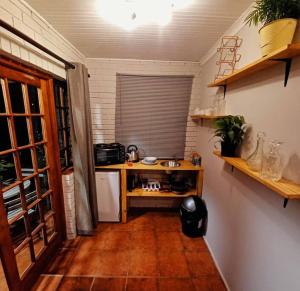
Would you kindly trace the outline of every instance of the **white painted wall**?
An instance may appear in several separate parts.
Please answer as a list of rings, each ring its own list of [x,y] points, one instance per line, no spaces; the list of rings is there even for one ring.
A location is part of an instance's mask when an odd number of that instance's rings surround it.
[[[194,79],[190,104],[190,113],[192,113],[195,107],[199,106],[200,99],[199,98],[200,94],[201,76],[200,63],[186,62],[174,62],[134,60],[106,59],[87,59],[87,66],[91,76],[89,80],[93,130],[93,135],[94,143],[109,143],[115,141],[115,114],[116,92],[116,74],[119,73],[150,75],[194,75]],[[189,159],[191,152],[195,150],[196,142],[196,125],[189,118],[187,125],[185,156]]]
[[[32,8],[23,0],[0,0],[0,18],[15,28],[19,30],[36,41],[63,58],[69,61],[85,63],[85,58],[83,54],[78,51],[75,47],[60,34],[45,20]],[[66,77],[64,65],[58,61],[37,49],[23,40],[8,32],[8,31],[0,27],[0,48],[5,51],[33,64],[64,78]]]
[[[203,127],[198,126],[197,148],[203,156],[203,164],[205,168],[204,189],[204,197],[207,203],[209,214],[208,233],[206,239],[221,270],[231,290],[236,291],[279,291],[286,290],[293,291],[300,290],[300,230],[299,226],[300,216],[300,201],[290,201],[286,209],[283,208],[283,198],[274,192],[236,170],[232,173],[230,167],[212,154],[214,147],[214,142],[211,138],[213,133],[211,122],[206,122]],[[242,155],[246,158],[255,146],[257,131],[265,131],[269,138],[276,138],[284,142],[283,148],[284,176],[300,184],[300,136],[299,132],[300,114],[299,84],[300,80],[300,57],[294,59],[292,71],[287,88],[283,88],[284,66],[281,64],[228,86],[227,97],[227,112],[236,115],[240,114],[245,116],[246,120],[253,128],[249,138],[243,147]],[[243,26],[237,34],[244,40],[240,51],[242,55],[240,66],[260,57],[257,29]],[[217,71],[216,54],[206,60],[202,67],[201,108],[210,106],[217,90],[213,88],[207,88],[207,84],[213,80]]]

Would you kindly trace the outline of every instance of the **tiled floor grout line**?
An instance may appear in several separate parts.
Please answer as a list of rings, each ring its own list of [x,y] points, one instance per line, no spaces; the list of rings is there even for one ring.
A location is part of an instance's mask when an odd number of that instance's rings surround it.
[[[54,274],[56,275],[49,274],[45,274],[47,275],[40,275],[43,277],[55,277],[74,278],[82,277],[83,278],[108,279],[112,278],[117,279],[124,279],[129,278],[127,279],[138,278],[142,279],[153,278],[171,279],[175,278],[184,279],[190,279],[190,278],[194,279],[201,278],[214,277],[214,275],[200,275],[196,277],[190,276],[155,276],[139,275],[125,276],[105,275],[101,276],[89,275],[62,275]]]
[[[90,290],[88,291],[92,291],[93,286],[96,278],[94,277],[90,287]]]
[[[129,254],[129,261],[128,265],[127,272],[125,280],[125,285],[124,287],[125,291],[127,290],[127,286],[129,271],[130,266],[131,262],[131,260],[130,251],[132,250],[128,250]],[[129,236],[131,242],[132,239],[132,234],[130,231]]]
[[[157,228],[155,224],[155,218],[154,220],[154,233],[156,249],[157,262],[158,272],[158,279],[157,277],[156,282],[157,290],[161,289],[160,288],[159,284],[159,280],[161,277],[161,267],[158,253],[159,249],[158,240],[158,233]]]
[[[156,252],[155,250],[156,254],[157,265],[158,271],[158,276],[159,278],[161,274],[160,273],[160,263],[158,255],[158,246],[157,244],[158,240],[157,229],[155,227],[154,225],[154,227],[153,231],[154,233],[155,242]],[[154,220],[154,224],[155,225],[155,222]]]

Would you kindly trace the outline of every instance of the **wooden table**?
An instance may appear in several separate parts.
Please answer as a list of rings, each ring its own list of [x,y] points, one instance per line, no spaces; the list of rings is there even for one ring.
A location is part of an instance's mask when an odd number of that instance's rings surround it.
[[[159,164],[165,160],[159,160],[156,165],[145,165],[140,162],[136,163],[128,164],[120,164],[105,166],[96,166],[96,171],[103,170],[116,170],[120,171],[121,183],[121,202],[122,222],[125,223],[127,222],[127,211],[128,207],[127,202],[128,197],[154,197],[173,198],[177,198],[186,197],[190,195],[194,195],[201,196],[203,187],[203,177],[204,169],[198,166],[194,166],[190,161],[183,160],[179,161],[181,165],[179,167],[175,167],[171,168],[162,166],[163,165]],[[127,189],[127,174],[134,170],[165,171],[191,171],[197,173],[197,179],[196,188],[189,191],[183,195],[178,195],[174,193],[170,192],[150,191],[145,191],[142,189],[134,189],[131,193]]]

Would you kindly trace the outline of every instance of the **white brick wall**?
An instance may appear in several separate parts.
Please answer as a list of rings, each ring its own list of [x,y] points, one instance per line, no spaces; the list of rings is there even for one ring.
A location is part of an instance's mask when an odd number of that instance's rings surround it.
[[[64,204],[66,220],[66,227],[67,239],[73,239],[75,238],[77,233],[76,230],[75,206],[74,189],[74,175],[75,174],[71,173],[70,174],[62,175],[62,179],[64,198]]]
[[[21,0],[0,0],[0,18],[55,53],[68,61],[85,63],[85,57],[69,42],[61,35],[34,10]],[[64,78],[66,77],[64,65],[31,45],[0,27],[0,48],[9,53]],[[66,219],[67,239],[73,239],[76,235],[74,188],[74,179],[73,175],[62,175]]]
[[[89,80],[91,107],[92,115],[93,137],[94,143],[109,143],[115,141],[115,112],[116,90],[116,74],[121,73],[151,75],[194,75],[194,79],[190,104],[190,115],[194,109],[200,105],[201,71],[200,63],[186,62],[155,61],[137,60],[99,59],[88,59],[86,63],[91,76]],[[189,159],[191,153],[196,147],[196,136],[197,128],[195,123],[194,124],[189,117],[187,127],[185,157]]]
[[[6,22],[30,37],[58,55],[69,61],[85,63],[85,57],[69,42],[61,35],[46,21],[34,10],[25,2],[21,0],[0,0],[0,18]],[[1,49],[18,57],[64,78],[66,77],[65,72],[64,65],[31,45],[0,27],[0,47]]]

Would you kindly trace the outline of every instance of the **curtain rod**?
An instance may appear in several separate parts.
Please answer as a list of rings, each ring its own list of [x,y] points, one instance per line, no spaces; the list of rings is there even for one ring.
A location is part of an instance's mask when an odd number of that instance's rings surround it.
[[[0,19],[0,26],[12,33],[21,38],[27,42],[31,44],[39,49],[44,52],[63,63],[64,63],[65,67],[65,69],[75,69],[75,66],[71,63],[67,61],[48,49],[37,42],[33,39],[29,37],[20,31],[16,29],[12,26]]]

